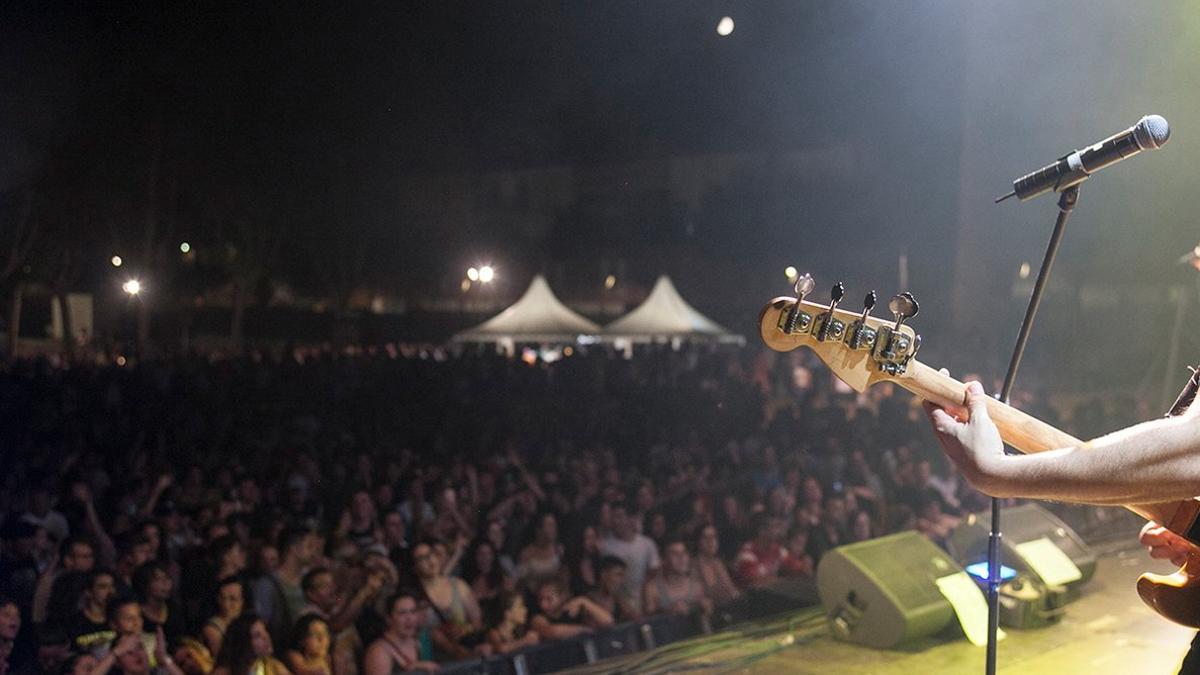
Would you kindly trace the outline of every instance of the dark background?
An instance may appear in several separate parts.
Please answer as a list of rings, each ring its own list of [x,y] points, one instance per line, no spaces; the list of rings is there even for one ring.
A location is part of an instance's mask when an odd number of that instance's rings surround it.
[[[362,339],[440,339],[500,309],[542,271],[562,298],[604,322],[637,303],[659,273],[670,273],[686,298],[717,320],[749,335],[759,306],[788,287],[781,271],[789,263],[818,277],[820,292],[843,279],[854,301],[866,290],[898,291],[901,255],[907,258],[908,286],[922,301],[926,362],[1000,376],[1032,281],[1018,276],[1022,262],[1036,269],[1055,213],[1054,197],[992,205],[1014,178],[1157,112],[1170,120],[1174,136],[1165,150],[1113,167],[1084,185],[1022,376],[1058,388],[1120,387],[1158,398],[1179,301],[1185,299],[1180,349],[1184,361],[1200,347],[1192,337],[1197,272],[1175,261],[1197,243],[1191,196],[1195,189],[1198,3],[1048,2],[678,2],[669,2],[361,3],[280,8],[171,3],[8,3],[0,12],[0,204],[5,250],[22,253],[1,281],[28,288],[24,334],[44,326],[38,296],[66,290],[95,293],[99,323],[110,337],[128,336],[132,319],[118,286],[132,274],[145,278],[156,342],[174,345],[180,332],[227,334],[233,287],[245,290],[248,339],[327,339],[347,319]],[[459,289],[466,267],[495,264],[498,281],[490,288]],[[36,242],[21,252],[19,223],[37,224]],[[719,37],[714,28],[724,14],[737,22],[732,36]],[[116,253],[127,262],[119,271],[107,262]]]

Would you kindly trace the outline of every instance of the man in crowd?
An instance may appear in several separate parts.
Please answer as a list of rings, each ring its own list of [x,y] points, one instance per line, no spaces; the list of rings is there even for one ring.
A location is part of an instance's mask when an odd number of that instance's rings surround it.
[[[624,504],[618,503],[611,506],[612,533],[600,541],[600,553],[613,556],[624,562],[626,566],[624,583],[621,593],[628,604],[638,612],[642,612],[642,590],[648,577],[659,570],[661,564],[657,547],[651,539],[635,531],[635,525]]]
[[[318,537],[307,527],[288,527],[281,531],[277,540],[277,548],[280,558],[278,566],[253,582],[253,593],[255,608],[267,626],[276,644],[287,644],[292,626],[305,607],[306,601],[301,583],[304,575],[317,556]]]

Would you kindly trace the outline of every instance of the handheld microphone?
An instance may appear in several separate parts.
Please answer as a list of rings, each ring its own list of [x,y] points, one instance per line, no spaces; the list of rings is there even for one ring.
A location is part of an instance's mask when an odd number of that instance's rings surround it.
[[[1023,202],[1050,190],[1060,192],[1084,181],[1093,173],[1144,150],[1158,149],[1166,143],[1170,135],[1169,125],[1165,119],[1158,115],[1148,115],[1139,120],[1134,126],[1082,150],[1077,150],[1049,165],[1015,180],[1012,192],[996,199],[996,203],[1015,195]]]

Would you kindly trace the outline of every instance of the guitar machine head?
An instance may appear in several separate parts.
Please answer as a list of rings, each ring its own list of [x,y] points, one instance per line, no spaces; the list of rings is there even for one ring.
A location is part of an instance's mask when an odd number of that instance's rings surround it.
[[[760,336],[772,350],[784,352],[803,346],[813,349],[837,376],[857,391],[863,391],[876,381],[896,379],[904,375],[911,360],[919,348],[922,338],[904,323],[918,313],[919,305],[911,293],[903,292],[892,297],[887,305],[894,317],[891,321],[869,316],[877,301],[874,290],[867,294],[860,314],[838,308],[846,290],[840,281],[833,286],[829,304],[816,304],[805,299],[815,287],[812,276],[805,274],[795,280],[795,297],[777,297],[760,312]]]

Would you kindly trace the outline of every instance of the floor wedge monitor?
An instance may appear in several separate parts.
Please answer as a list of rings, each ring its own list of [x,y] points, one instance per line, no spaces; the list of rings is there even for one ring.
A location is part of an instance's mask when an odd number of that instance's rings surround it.
[[[943,551],[917,532],[909,531],[836,548],[823,555],[817,570],[818,591],[833,633],[840,639],[877,648],[889,648],[920,638],[937,634],[957,620],[954,611],[937,586],[936,579],[962,571],[961,567]]]
[[[1051,587],[1061,586],[1067,589],[1066,600],[1072,600],[1078,597],[1080,587],[1095,574],[1096,557],[1074,530],[1047,509],[1037,504],[1031,503],[1005,509],[1002,514],[1002,541],[1001,564],[1015,569],[1022,574],[1031,575]],[[990,528],[990,513],[970,514],[951,534],[947,543],[951,556],[963,566],[986,561]]]

